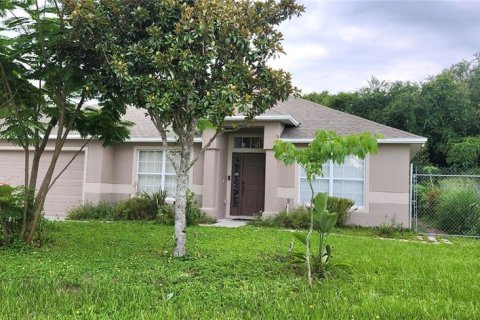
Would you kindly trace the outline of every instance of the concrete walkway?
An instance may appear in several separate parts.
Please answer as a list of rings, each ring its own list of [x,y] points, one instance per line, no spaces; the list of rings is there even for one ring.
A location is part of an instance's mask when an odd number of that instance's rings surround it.
[[[66,217],[62,217],[57,215],[58,216],[48,215],[44,215],[44,216],[47,220],[56,221],[62,221],[66,220]]]
[[[202,226],[218,227],[231,228],[236,228],[245,226],[247,223],[247,221],[243,220],[224,219],[220,219],[214,224],[202,224]]]

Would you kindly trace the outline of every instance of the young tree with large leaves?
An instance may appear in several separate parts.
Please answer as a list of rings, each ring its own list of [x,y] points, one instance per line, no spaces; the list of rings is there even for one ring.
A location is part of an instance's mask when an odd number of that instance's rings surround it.
[[[314,229],[318,229],[320,236],[319,249],[315,261],[316,270],[314,270],[317,275],[322,276],[324,271],[324,265],[330,257],[330,249],[325,243],[325,238],[335,224],[337,218],[336,213],[331,213],[326,210],[327,195],[316,194],[312,182],[315,177],[323,177],[323,165],[329,161],[332,161],[337,164],[343,164],[347,156],[351,155],[363,159],[370,153],[375,153],[378,148],[378,144],[377,139],[381,137],[368,132],[343,136],[339,136],[333,131],[318,130],[312,142],[305,147],[297,147],[292,143],[279,140],[275,140],[274,147],[275,157],[287,165],[298,164],[304,168],[311,193],[311,199],[309,208],[310,218],[309,230],[307,236],[301,241],[305,243],[306,252],[304,256],[307,269],[307,277],[309,285],[312,286],[312,263],[310,247],[311,239]]]
[[[113,76],[104,80],[114,86],[108,90],[127,98],[129,103],[147,111],[160,134],[169,159],[172,163],[177,175],[177,183],[175,209],[175,242],[174,257],[186,256],[186,223],[185,210],[189,171],[196,160],[191,157],[195,134],[207,123],[216,132],[204,149],[224,130],[225,117],[243,113],[247,122],[295,92],[290,80],[290,75],[282,70],[275,70],[267,65],[268,61],[283,52],[281,44],[282,36],[277,27],[282,22],[300,14],[304,9],[293,0],[241,1],[228,0],[224,1],[160,1],[156,0],[134,1],[111,0],[107,1],[79,1],[72,5],[71,12],[76,30],[80,30],[87,39],[93,39],[99,55],[105,56],[109,63],[109,70],[103,70],[104,74]],[[168,134],[174,134],[176,142],[171,145],[167,145]]]
[[[8,31],[8,36],[1,37],[0,62],[0,137],[23,148],[25,156],[25,194],[21,232],[21,239],[28,244],[32,241],[39,221],[42,216],[46,196],[58,177],[54,175],[58,159],[70,133],[75,130],[87,139],[75,156],[79,154],[91,138],[99,138],[106,144],[123,140],[128,136],[127,123],[120,120],[121,115],[125,112],[124,104],[117,99],[109,99],[104,95],[100,109],[91,109],[84,107],[87,101],[96,97],[98,92],[98,67],[101,63],[87,43],[81,43],[71,27],[64,4],[60,1],[14,0],[3,2],[3,10],[10,12],[10,17],[5,19],[1,27],[3,31]],[[49,143],[53,150],[51,160],[47,165],[45,176],[39,176],[40,163]]]

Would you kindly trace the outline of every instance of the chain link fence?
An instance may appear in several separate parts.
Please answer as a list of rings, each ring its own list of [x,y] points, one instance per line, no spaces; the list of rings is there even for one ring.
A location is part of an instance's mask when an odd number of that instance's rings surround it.
[[[428,167],[426,168],[414,168],[412,175],[412,226],[415,232],[439,235],[449,235],[473,237],[480,237],[480,170],[440,169]]]

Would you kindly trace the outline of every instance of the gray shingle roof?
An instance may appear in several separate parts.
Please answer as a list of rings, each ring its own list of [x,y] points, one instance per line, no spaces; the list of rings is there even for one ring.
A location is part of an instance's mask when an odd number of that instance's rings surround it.
[[[130,134],[131,138],[160,138],[160,134],[154,125],[146,111],[142,109],[138,109],[134,107],[128,107],[126,115],[124,117],[125,120],[131,121],[135,124],[130,128]]]
[[[367,131],[384,135],[385,139],[406,138],[422,138],[422,137],[397,129],[323,106],[304,99],[292,97],[283,102],[279,102],[275,107],[267,111],[264,115],[290,115],[298,121],[300,125],[286,127],[281,138],[290,139],[307,139],[312,138],[318,129],[332,130],[342,135],[359,133]],[[131,130],[131,138],[160,138],[157,130],[144,110],[129,107],[124,118],[135,123]]]
[[[291,114],[300,124],[296,127],[286,127],[281,138],[290,139],[305,139],[312,138],[317,130],[322,129],[335,131],[338,134],[343,135],[367,132],[383,134],[385,139],[398,138],[422,138],[422,137],[394,128],[384,125],[356,116],[332,109],[309,101],[304,99],[292,97],[283,102],[279,102],[272,110],[278,112]]]

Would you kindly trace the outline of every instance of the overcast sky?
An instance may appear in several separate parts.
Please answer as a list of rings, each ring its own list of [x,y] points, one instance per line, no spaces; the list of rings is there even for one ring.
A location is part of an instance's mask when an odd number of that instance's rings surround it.
[[[329,1],[317,0],[296,0],[306,6],[306,12],[300,17],[284,23],[281,27],[285,37],[284,46],[287,55],[273,62],[273,66],[283,68],[292,73],[294,84],[305,92],[328,90],[332,92],[355,90],[365,85],[372,75],[382,80],[402,80],[421,81],[463,59],[470,60],[475,52],[480,52],[480,0],[472,1],[400,1],[384,0],[380,1],[344,0]]]

